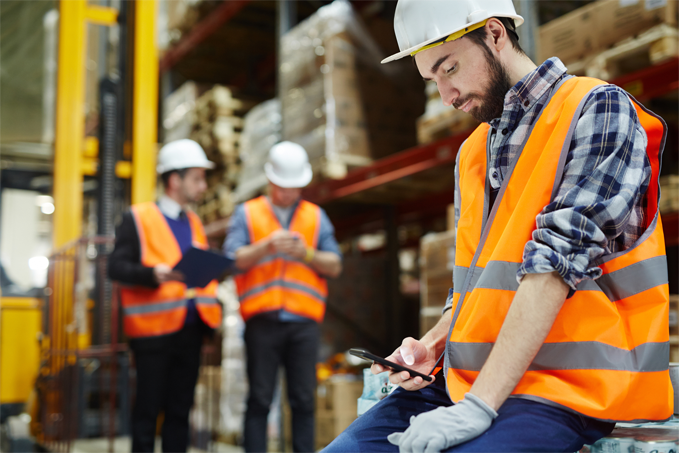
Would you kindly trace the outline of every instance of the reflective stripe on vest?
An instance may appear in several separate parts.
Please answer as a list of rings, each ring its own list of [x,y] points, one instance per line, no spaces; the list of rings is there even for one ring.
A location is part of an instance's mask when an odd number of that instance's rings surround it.
[[[646,194],[645,232],[628,250],[610,255],[595,264],[604,272],[597,280],[582,281],[573,297],[566,300],[536,357],[512,393],[514,397],[526,398],[565,408],[591,417],[613,421],[663,420],[671,416],[673,395],[668,372],[669,343],[667,266],[662,228],[658,210],[658,178],[665,133],[664,122],[631,99],[648,137],[647,153],[651,167],[651,183]],[[462,146],[459,157],[460,217],[458,221],[451,326],[446,347],[445,364],[448,393],[453,401],[459,401],[470,388],[492,349],[518,287],[516,275],[523,258],[523,250],[536,227],[535,218],[554,198],[560,184],[573,132],[590,92],[604,82],[586,78],[571,78],[555,87],[504,180],[492,209],[489,204],[489,184],[487,180],[488,125],[481,125]]]
[[[239,296],[241,316],[246,321],[256,314],[283,309],[289,312],[321,322],[324,316],[327,293],[326,281],[304,262],[282,254],[277,254],[265,257],[252,268],[235,277]],[[259,197],[244,204],[250,240],[253,244],[267,237],[275,231],[282,228],[266,197]],[[301,200],[291,219],[289,231],[298,233],[307,247],[317,248],[320,225],[320,208],[314,204]]]
[[[664,255],[650,258],[602,276],[596,280],[584,280],[577,287],[577,291],[601,291],[612,301],[618,301],[643,292],[651,288],[668,283],[668,274],[667,261]],[[519,284],[516,277],[521,263],[490,261],[485,268],[476,267],[469,283],[469,288],[480,288],[513,291],[517,291]],[[468,272],[468,268],[460,266],[454,266],[454,288],[462,288]]]
[[[175,332],[181,329],[184,324],[186,313],[187,299],[193,298],[200,317],[208,326],[215,328],[220,324],[222,315],[221,306],[216,299],[217,281],[212,281],[204,288],[192,288],[189,296],[186,286],[179,282],[167,282],[155,289],[142,287],[125,287],[121,289],[121,296],[125,333],[132,338],[159,336]],[[132,206],[131,210],[139,237],[140,245],[141,262],[144,266],[153,267],[159,264],[165,264],[172,267],[178,263],[182,256],[179,245],[165,218],[155,203],[144,203]],[[207,249],[207,240],[201,222],[195,214],[188,210],[187,214],[191,228],[193,245],[198,248]]]

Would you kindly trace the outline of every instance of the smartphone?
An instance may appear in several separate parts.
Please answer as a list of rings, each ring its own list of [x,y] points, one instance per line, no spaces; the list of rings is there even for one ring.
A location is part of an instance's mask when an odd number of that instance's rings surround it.
[[[360,348],[351,348],[348,353],[366,360],[375,362],[392,369],[395,371],[406,371],[413,377],[418,376],[429,382],[433,379],[429,376],[406,367],[396,363],[392,362],[380,357],[375,355],[364,349]]]

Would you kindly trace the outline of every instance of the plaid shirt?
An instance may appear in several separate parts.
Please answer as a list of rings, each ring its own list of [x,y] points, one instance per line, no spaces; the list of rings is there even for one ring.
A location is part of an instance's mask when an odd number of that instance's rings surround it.
[[[523,262],[517,274],[517,280],[530,273],[558,272],[570,287],[572,295],[578,283],[586,279],[596,279],[602,274],[601,269],[592,264],[600,257],[629,248],[643,234],[643,197],[650,183],[651,168],[646,154],[647,136],[639,122],[634,106],[624,91],[614,85],[604,85],[597,88],[590,93],[573,134],[562,181],[555,198],[536,218],[536,229],[524,248]],[[502,116],[491,121],[490,158],[488,165],[488,177],[493,189],[499,189],[512,161],[516,157],[530,127],[536,120],[549,95],[550,89],[563,78],[571,78],[559,58],[551,58],[523,78],[506,95]],[[459,217],[459,187],[455,187],[456,224]]]

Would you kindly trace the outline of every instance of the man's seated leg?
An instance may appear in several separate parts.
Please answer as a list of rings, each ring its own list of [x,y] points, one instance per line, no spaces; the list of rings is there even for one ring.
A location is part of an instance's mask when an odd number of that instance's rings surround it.
[[[488,430],[480,436],[466,443],[450,448],[446,452],[568,452],[579,451],[584,444],[592,444],[597,440],[611,433],[615,425],[586,417],[552,406],[524,399],[510,398],[499,409],[498,416]]]
[[[329,445],[322,452],[327,453],[398,451],[398,447],[389,443],[387,439],[388,435],[394,432],[403,432],[409,426],[411,416],[432,410],[442,406],[450,406],[451,402],[446,393],[443,375],[439,372],[434,383],[418,391],[407,391],[399,387],[355,421]]]

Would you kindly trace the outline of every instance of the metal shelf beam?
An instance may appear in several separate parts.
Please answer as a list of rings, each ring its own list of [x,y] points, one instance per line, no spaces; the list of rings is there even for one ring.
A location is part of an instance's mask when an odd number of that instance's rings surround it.
[[[313,185],[306,189],[304,195],[305,199],[318,204],[324,204],[351,195],[409,176],[446,164],[454,164],[458,150],[471,131],[449,137],[433,143],[415,147],[376,161],[372,165],[357,169],[349,173],[343,180],[328,180]]]
[[[206,17],[192,28],[189,34],[182,38],[176,45],[166,52],[160,62],[160,74],[164,73],[176,64],[201,43],[207,39],[223,25],[236,15],[240,10],[248,4],[251,0],[224,0],[222,4],[219,6]]]

